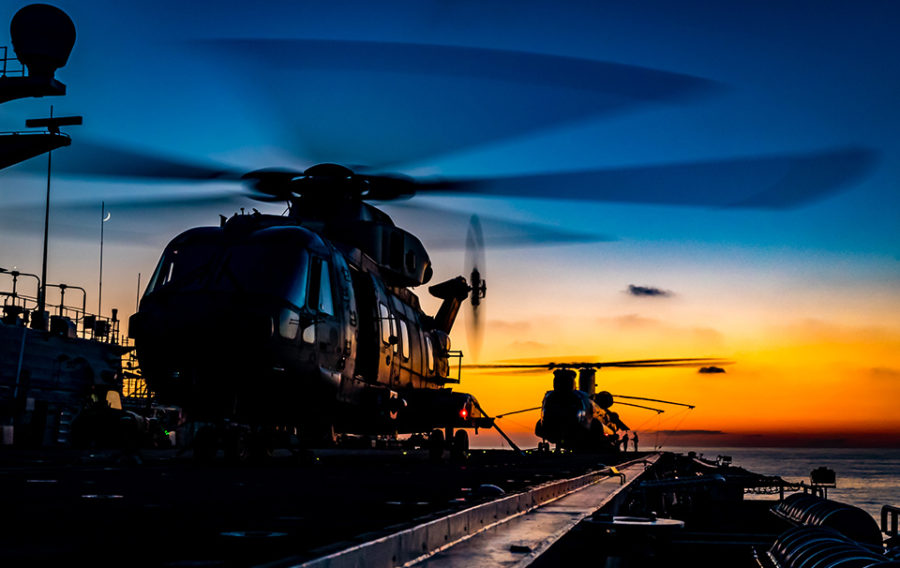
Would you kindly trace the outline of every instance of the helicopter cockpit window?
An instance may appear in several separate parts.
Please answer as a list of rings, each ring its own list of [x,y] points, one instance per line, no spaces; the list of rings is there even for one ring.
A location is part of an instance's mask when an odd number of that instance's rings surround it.
[[[430,336],[426,334],[425,336],[426,354],[426,359],[427,369],[429,373],[434,373],[434,356],[432,342]]]
[[[329,265],[327,261],[320,259],[316,259],[313,263],[310,281],[309,306],[319,312],[328,315],[334,315],[334,310]]]
[[[388,308],[384,303],[379,303],[379,317],[382,335],[382,340],[385,345],[389,345],[391,342],[391,337],[394,333],[393,326],[394,328],[393,319]]]
[[[409,351],[410,339],[409,332],[406,321],[402,319],[398,319],[401,333],[400,344],[400,354],[403,359],[409,359]]]
[[[279,250],[266,243],[248,243],[233,247],[217,280],[216,288],[221,289],[236,289],[237,291],[272,296],[286,300],[298,308],[305,306],[308,270],[308,256],[305,250]]]
[[[173,284],[180,288],[193,288],[203,286],[214,269],[221,250],[219,244],[201,241],[181,243],[178,247],[167,250],[163,255],[148,285],[146,293],[151,293]]]

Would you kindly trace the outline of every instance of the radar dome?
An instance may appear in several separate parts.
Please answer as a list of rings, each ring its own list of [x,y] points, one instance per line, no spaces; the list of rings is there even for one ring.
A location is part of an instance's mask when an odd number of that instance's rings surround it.
[[[65,65],[75,42],[76,33],[74,24],[67,14],[58,8],[45,4],[31,4],[20,9],[12,19],[10,27],[11,40],[18,59],[27,67],[29,76],[38,76],[53,77],[55,70]]]

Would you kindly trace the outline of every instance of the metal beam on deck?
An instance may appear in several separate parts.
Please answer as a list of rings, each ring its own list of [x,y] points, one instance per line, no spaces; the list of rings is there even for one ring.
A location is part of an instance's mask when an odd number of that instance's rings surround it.
[[[659,453],[617,466],[616,470],[604,469],[574,478],[546,483],[524,492],[504,497],[368,542],[313,560],[286,559],[268,564],[268,568],[345,568],[410,566],[447,567],[481,565],[527,566],[555,542],[580,522],[612,501],[658,459]]]
[[[482,566],[527,567],[556,542],[582,521],[607,505],[634,483],[648,467],[658,459],[657,455],[616,468],[624,477],[605,475],[593,483],[560,498],[534,509],[523,515],[516,516],[436,553],[414,564],[416,567],[443,568]]]

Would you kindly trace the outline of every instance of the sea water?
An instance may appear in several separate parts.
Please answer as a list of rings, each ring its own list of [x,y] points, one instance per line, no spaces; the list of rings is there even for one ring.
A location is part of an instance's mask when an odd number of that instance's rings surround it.
[[[760,448],[663,448],[669,451],[681,452],[694,451],[706,458],[713,459],[720,455],[731,455],[733,465],[742,467],[756,473],[779,476],[790,482],[809,481],[810,471],[822,466],[835,470],[837,487],[828,489],[829,499],[857,506],[869,512],[879,523],[882,505],[900,506],[900,449],[886,449]]]

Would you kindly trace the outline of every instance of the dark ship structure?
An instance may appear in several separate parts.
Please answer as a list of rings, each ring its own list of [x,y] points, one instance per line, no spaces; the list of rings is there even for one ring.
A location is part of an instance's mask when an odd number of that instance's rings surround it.
[[[129,350],[120,344],[119,320],[115,308],[108,318],[87,313],[85,288],[61,283],[49,283],[46,277],[46,232],[43,276],[0,266],[0,423],[3,446],[38,447],[84,441],[77,439],[104,423],[103,433],[118,432],[117,423],[123,418],[131,418],[121,406],[122,356]],[[67,15],[56,7],[35,3],[18,10],[11,23],[11,35],[16,58],[4,46],[0,82],[0,103],[31,97],[59,96],[66,94],[66,86],[55,78],[55,71],[65,65],[75,41],[75,27]],[[72,144],[69,136],[59,130],[62,126],[82,123],[80,116],[27,120],[26,126],[47,129],[0,133],[0,169]],[[47,301],[48,289],[55,289],[56,305]]]

